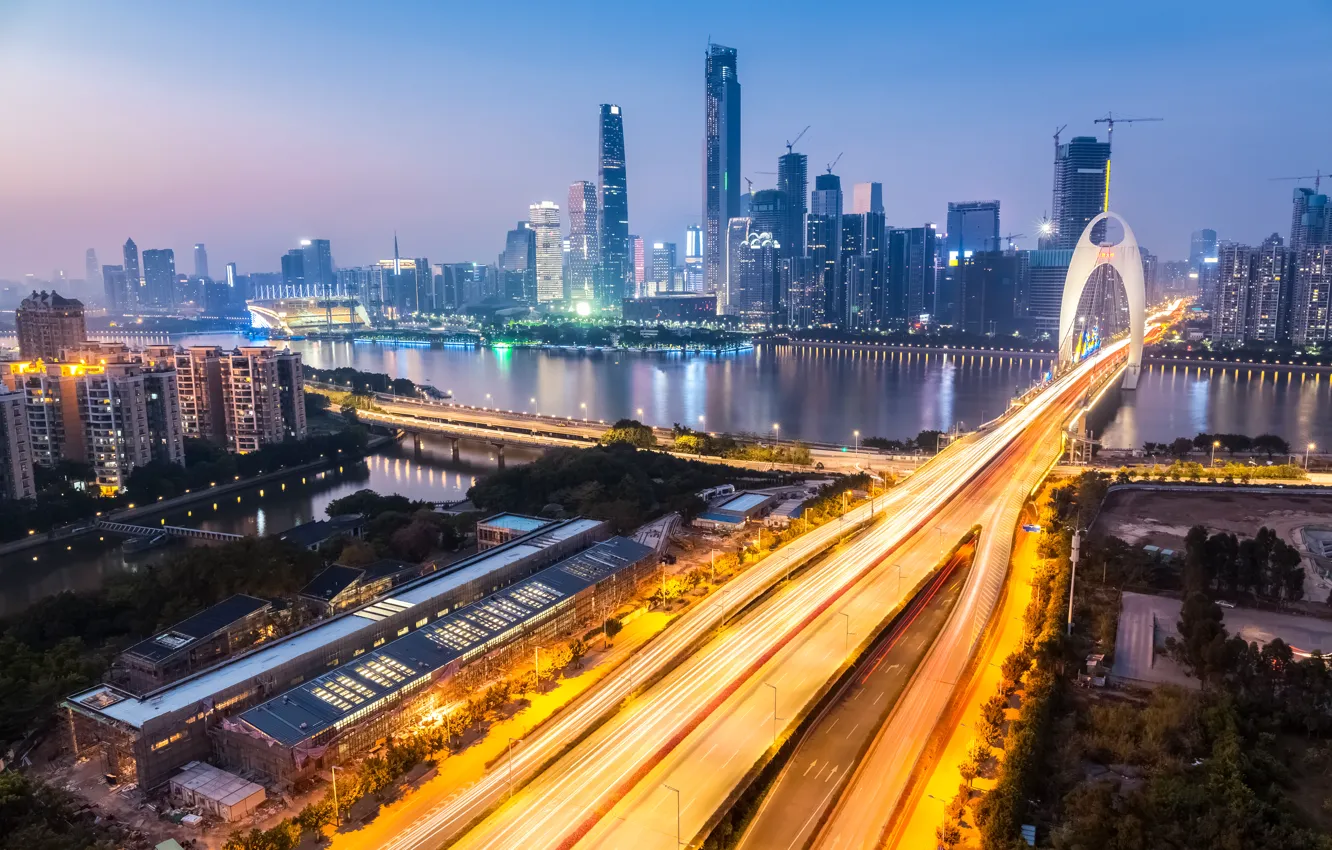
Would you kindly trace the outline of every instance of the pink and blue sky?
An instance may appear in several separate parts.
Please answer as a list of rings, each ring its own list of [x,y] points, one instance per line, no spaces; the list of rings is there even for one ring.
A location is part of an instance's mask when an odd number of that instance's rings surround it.
[[[631,232],[683,244],[685,227],[701,218],[703,55],[708,38],[738,48],[744,103],[744,173],[767,187],[785,140],[812,124],[798,148],[810,155],[811,176],[840,153],[842,183],[881,180],[890,224],[943,221],[948,200],[1001,199],[1005,232],[1034,234],[1034,223],[1050,205],[1051,133],[1066,123],[1065,137],[1095,132],[1091,119],[1104,114],[1163,116],[1164,123],[1122,127],[1116,132],[1115,201],[1144,244],[1164,259],[1183,258],[1191,230],[1213,226],[1222,237],[1251,242],[1288,229],[1291,184],[1267,179],[1332,169],[1332,113],[1326,107],[1332,8],[1325,0],[1289,0],[1276,18],[1250,2],[1139,2],[762,3],[186,2],[0,0],[0,278],[46,277],[54,267],[81,278],[85,248],[114,263],[127,235],[142,248],[172,247],[186,272],[192,243],[206,242],[214,272],[232,260],[244,271],[277,270],[279,256],[303,237],[330,238],[338,265],[359,265],[390,254],[394,228],[406,254],[442,261],[494,261],[507,230],[539,199],[565,202],[570,181],[595,178],[598,103],[619,102],[625,113]]]

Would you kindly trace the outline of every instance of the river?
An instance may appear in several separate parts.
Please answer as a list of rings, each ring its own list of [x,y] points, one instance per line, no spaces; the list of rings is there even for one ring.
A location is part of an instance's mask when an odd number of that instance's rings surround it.
[[[909,437],[924,429],[946,429],[960,422],[966,428],[1000,412],[1013,394],[1039,378],[1051,364],[1045,355],[966,355],[820,346],[760,345],[750,351],[725,355],[448,348],[306,340],[280,344],[301,352],[307,365],[322,368],[342,366],[405,377],[451,391],[459,402],[601,420],[634,417],[658,426],[679,423],[706,430],[771,434],[777,424],[782,439],[805,439],[850,445],[860,436]],[[1280,434],[1294,445],[1332,446],[1332,389],[1327,375],[1267,369],[1146,366],[1137,391],[1111,399],[1101,439],[1107,447],[1131,447],[1204,431]],[[476,479],[497,467],[491,447],[463,442],[459,462],[452,462],[447,444],[426,439],[420,458],[407,445],[387,448],[356,467],[291,478],[229,496],[166,516],[167,522],[236,533],[273,533],[321,516],[328,501],[365,487],[430,500],[460,499]],[[170,548],[126,562],[114,541],[85,537],[65,547],[46,547],[0,559],[0,617],[53,592],[94,588],[107,576],[170,555]],[[232,346],[249,342],[237,333],[176,337],[176,343]],[[518,464],[537,455],[509,447],[505,462]]]

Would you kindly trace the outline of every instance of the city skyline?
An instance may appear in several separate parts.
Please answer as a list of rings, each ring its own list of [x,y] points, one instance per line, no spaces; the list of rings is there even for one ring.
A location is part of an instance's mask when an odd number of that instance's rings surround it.
[[[815,175],[843,152],[837,172],[846,185],[882,181],[886,221],[899,227],[944,220],[947,202],[992,196],[1004,203],[1004,230],[1028,234],[1019,244],[1034,247],[1034,221],[1050,211],[1051,131],[1067,123],[1064,139],[1096,133],[1092,120],[1108,111],[1166,117],[1165,123],[1121,129],[1115,152],[1115,206],[1138,223],[1143,244],[1163,258],[1183,258],[1189,232],[1202,227],[1254,244],[1289,217],[1290,184],[1267,179],[1312,173],[1327,119],[1315,114],[1294,134],[1270,134],[1264,121],[1239,122],[1198,92],[1193,66],[1242,38],[1251,60],[1240,67],[1208,64],[1208,90],[1295,112],[1299,93],[1278,82],[1314,73],[1316,53],[1286,50],[1277,34],[1233,33],[1216,21],[1130,3],[1120,14],[1143,17],[1124,37],[1113,97],[1087,95],[1098,73],[1050,73],[1079,57],[1074,14],[1056,7],[1008,16],[980,35],[921,40],[931,22],[908,17],[887,28],[887,12],[858,10],[863,26],[846,26],[845,69],[845,80],[876,79],[827,89],[815,99],[792,56],[801,35],[726,9],[652,22],[652,38],[613,40],[606,60],[614,78],[561,64],[552,69],[569,83],[538,94],[510,85],[538,63],[527,50],[542,31],[520,17],[483,56],[464,45],[359,71],[340,48],[405,25],[454,25],[491,31],[498,13],[409,6],[387,12],[299,7],[235,15],[154,5],[115,11],[77,4],[22,5],[0,12],[0,64],[9,79],[44,78],[43,87],[0,89],[0,101],[16,119],[0,138],[0,154],[29,166],[12,178],[0,228],[12,237],[0,252],[0,278],[44,277],[55,267],[74,277],[89,246],[108,257],[131,235],[145,248],[169,248],[184,256],[196,242],[209,245],[216,265],[236,261],[241,271],[275,271],[280,255],[301,238],[330,238],[338,266],[362,265],[382,255],[396,227],[409,253],[457,261],[488,261],[503,249],[503,235],[533,202],[563,199],[573,180],[597,181],[598,104],[619,103],[633,118],[624,142],[635,195],[629,228],[650,241],[682,241],[686,227],[703,222],[700,58],[711,39],[737,49],[744,84],[743,163],[756,188],[770,188],[784,141],[812,125],[796,152],[808,154]],[[402,109],[456,116],[476,110],[497,133],[383,134],[383,118]],[[327,48],[299,63],[271,50],[283,20],[298,15]],[[186,35],[203,27],[247,62],[215,68],[180,61],[193,45]],[[611,25],[591,6],[574,9],[558,25],[606,34]],[[99,39],[119,36],[157,40],[163,51],[94,51]],[[978,96],[973,80],[994,70],[1010,78],[1006,93]],[[306,129],[318,114],[344,130],[310,142]],[[1043,45],[1035,56],[997,46],[1006,34]],[[480,62],[493,72],[484,85],[452,84]],[[532,124],[549,128],[539,156],[527,155]],[[1328,22],[1329,12],[1309,2],[1307,19]],[[121,110],[125,89],[143,107]],[[384,185],[413,187],[397,195]]]

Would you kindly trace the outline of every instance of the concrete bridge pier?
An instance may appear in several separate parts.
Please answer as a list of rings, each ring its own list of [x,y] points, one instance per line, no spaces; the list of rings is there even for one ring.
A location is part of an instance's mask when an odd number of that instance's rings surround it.
[[[419,461],[421,459],[422,449],[421,433],[413,433],[413,450],[415,459]]]
[[[454,462],[458,462],[460,458],[459,451],[460,440],[457,438],[449,438],[451,446],[451,457]]]
[[[496,450],[497,464],[497,468],[501,470],[505,469],[505,464],[504,445],[500,443],[493,443]]]

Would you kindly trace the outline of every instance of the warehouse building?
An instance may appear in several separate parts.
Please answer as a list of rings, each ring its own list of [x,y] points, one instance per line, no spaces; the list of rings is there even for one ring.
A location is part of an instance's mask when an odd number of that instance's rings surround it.
[[[398,588],[388,596],[267,643],[141,696],[107,683],[70,696],[61,704],[68,712],[74,752],[99,744],[107,772],[138,782],[145,790],[162,785],[182,764],[211,757],[210,733],[224,717],[239,713],[332,668],[528,576],[609,536],[608,522],[578,518],[555,523],[495,549],[472,556]]]
[[[719,505],[712,506],[693,520],[695,526],[717,531],[734,531],[746,525],[752,520],[764,517],[771,509],[778,497],[772,493],[754,492],[742,492],[732,497]]]
[[[112,679],[137,693],[145,693],[215,663],[243,647],[252,644],[271,630],[271,602],[242,594],[237,594],[125,650],[113,664]]]
[[[341,611],[369,602],[392,589],[420,575],[424,569],[421,565],[393,559],[381,559],[361,567],[333,564],[324,569],[299,592],[299,601],[307,610],[319,617],[330,617]]]
[[[445,684],[463,667],[511,648],[525,639],[545,639],[601,616],[631,594],[637,580],[657,562],[653,548],[617,536],[360,656],[223,722],[219,745],[222,762],[246,773],[257,772],[284,786],[365,750],[414,721],[420,713],[413,708],[429,702],[432,687]]]

